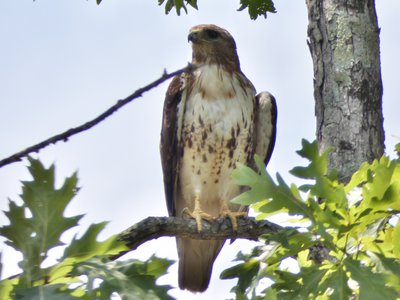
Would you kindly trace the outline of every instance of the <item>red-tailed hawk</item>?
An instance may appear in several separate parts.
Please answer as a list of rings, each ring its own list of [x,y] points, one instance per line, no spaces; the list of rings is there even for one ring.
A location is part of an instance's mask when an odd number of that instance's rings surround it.
[[[192,44],[192,62],[197,68],[192,72],[176,76],[169,85],[165,98],[160,146],[167,206],[170,216],[189,216],[197,220],[198,231],[202,231],[202,220],[212,220],[223,216],[231,218],[233,229],[237,228],[237,217],[245,215],[246,209],[229,202],[232,198],[244,191],[232,182],[231,175],[236,163],[252,164],[254,152],[258,154],[268,163],[275,143],[277,109],[274,98],[267,91],[257,95],[254,87],[241,71],[235,43],[228,31],[214,25],[199,25],[191,28],[188,39]],[[199,292],[206,290],[209,284],[213,263],[225,241],[216,240],[197,240],[185,238],[177,238],[177,244],[179,260],[179,288]]]

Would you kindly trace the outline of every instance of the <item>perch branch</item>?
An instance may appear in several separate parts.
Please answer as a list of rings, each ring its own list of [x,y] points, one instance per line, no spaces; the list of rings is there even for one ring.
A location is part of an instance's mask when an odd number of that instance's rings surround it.
[[[133,100],[142,96],[142,94],[154,88],[162,83],[167,80],[179,74],[193,70],[194,66],[189,63],[187,66],[176,71],[171,73],[164,72],[162,76],[156,80],[149,84],[137,90],[132,94],[124,99],[120,100],[115,104],[101,114],[95,118],[77,127],[73,128],[49,138],[39,143],[29,147],[10,156],[1,160],[0,161],[0,168],[4,166],[18,161],[32,153],[37,152],[42,149],[50,145],[50,144],[54,144],[60,141],[66,141],[72,136],[79,133],[87,130],[91,128],[104,120],[118,110]]]
[[[187,219],[172,217],[148,217],[119,234],[119,239],[124,242],[130,249],[112,257],[112,259],[116,259],[122,256],[128,252],[136,249],[142,244],[152,239],[167,236],[175,236],[206,240],[215,239],[239,239],[257,240],[261,234],[276,233],[283,228],[271,222],[264,220],[257,221],[253,218],[242,218],[238,219],[238,230],[233,233],[231,223],[228,218],[222,218],[218,219],[214,222],[203,221],[203,229],[200,234],[197,230],[196,220],[191,219]]]
[[[206,240],[217,239],[221,240],[230,239],[238,239],[257,240],[262,234],[277,233],[285,228],[265,220],[261,220],[257,221],[253,218],[238,218],[238,230],[233,233],[231,222],[228,218],[222,218],[218,219],[213,222],[203,221],[203,226],[201,234],[197,230],[197,225],[195,219],[186,219],[174,217],[147,217],[119,234],[118,235],[120,241],[124,242],[129,249],[109,257],[112,261],[121,257],[127,253],[136,249],[141,245],[148,241],[161,237],[167,236],[186,237],[194,239]],[[20,277],[21,273],[5,278],[9,280]]]

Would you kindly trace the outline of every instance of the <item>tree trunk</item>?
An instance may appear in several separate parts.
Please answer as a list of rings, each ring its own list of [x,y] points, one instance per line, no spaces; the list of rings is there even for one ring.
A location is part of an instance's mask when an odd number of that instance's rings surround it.
[[[306,0],[309,18],[308,32],[310,49],[314,67],[314,83],[315,111],[317,122],[317,137],[321,152],[331,147],[333,150],[330,156],[329,167],[337,169],[341,180],[346,182],[354,171],[356,171],[362,162],[378,158],[384,153],[384,137],[382,107],[382,85],[380,69],[379,32],[374,0]]]

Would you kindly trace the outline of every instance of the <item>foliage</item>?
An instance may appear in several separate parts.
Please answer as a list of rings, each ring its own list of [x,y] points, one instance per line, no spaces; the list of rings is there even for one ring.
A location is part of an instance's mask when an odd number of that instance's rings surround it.
[[[292,168],[291,174],[303,180],[311,181],[298,187],[286,184],[278,173],[276,183],[265,170],[260,158],[255,158],[258,168],[258,173],[239,163],[233,175],[237,183],[249,187],[248,191],[234,199],[233,203],[250,204],[258,214],[258,218],[263,218],[283,212],[287,215],[286,219],[295,222],[295,226],[287,227],[280,233],[262,236],[263,246],[258,247],[249,255],[239,254],[237,258],[240,263],[222,273],[221,278],[238,278],[238,284],[233,289],[238,299],[394,299],[400,298],[400,222],[398,218],[400,207],[400,159],[391,160],[386,156],[372,162],[363,164],[348,183],[341,183],[334,171],[329,172],[327,167],[328,151],[319,155],[317,143],[303,142],[303,148],[297,153],[309,161],[309,166]],[[291,268],[284,268],[284,260],[292,262]]]
[[[146,299],[172,299],[167,293],[171,286],[156,286],[155,281],[166,272],[172,261],[158,258],[153,256],[145,262],[135,260],[113,261],[109,258],[127,248],[113,236],[103,241],[97,241],[97,237],[106,225],[106,222],[91,225],[81,237],[75,236],[70,244],[66,246],[63,254],[58,263],[48,267],[42,267],[50,250],[63,245],[60,239],[62,234],[77,225],[82,216],[64,217],[64,211],[78,191],[76,173],[66,179],[60,188],[55,188],[55,170],[54,165],[47,169],[37,160],[29,159],[30,163],[29,171],[33,177],[32,181],[23,182],[21,198],[24,203],[19,207],[15,201],[9,200],[9,210],[5,213],[10,224],[0,227],[0,235],[7,239],[6,243],[21,253],[23,258],[19,265],[22,270],[21,274],[12,278],[0,280],[0,299],[50,299],[54,300],[79,299],[110,299],[112,294],[116,294],[125,299],[143,299],[145,294]]]
[[[275,13],[276,11],[274,4],[272,0],[240,0],[240,7],[237,11],[241,11],[247,8],[250,18],[254,20],[261,16],[267,17],[267,13]],[[165,13],[168,14],[174,7],[178,17],[183,9],[186,13],[188,12],[187,7],[190,6],[195,9],[198,9],[197,0],[158,0],[159,6],[164,5],[165,9]],[[102,0],[96,0],[97,4],[101,4]]]
[[[261,158],[255,157],[258,172],[239,163],[232,177],[239,184],[250,187],[246,192],[233,199],[234,203],[251,205],[260,219],[284,213],[285,219],[293,223],[279,232],[262,236],[260,245],[248,254],[239,253],[237,257],[238,264],[224,271],[220,278],[237,278],[238,282],[232,290],[238,299],[394,299],[400,298],[400,223],[398,216],[400,209],[400,158],[391,160],[386,156],[371,163],[364,163],[347,183],[341,183],[335,171],[329,171],[327,165],[329,152],[319,153],[317,144],[303,141],[303,148],[297,153],[309,161],[307,166],[293,168],[290,173],[304,182],[301,186],[288,185],[278,173],[274,180],[265,170]],[[29,170],[34,180],[22,182],[21,206],[10,199],[9,210],[4,212],[10,224],[0,227],[0,235],[7,239],[6,243],[22,254],[21,274],[0,281],[0,299],[110,299],[114,294],[124,299],[173,299],[168,294],[169,286],[158,286],[155,281],[165,273],[172,262],[152,256],[146,261],[130,260],[113,262],[110,257],[127,249],[113,236],[103,241],[98,241],[98,234],[106,227],[106,222],[91,225],[80,237],[75,236],[67,246],[60,240],[63,233],[78,225],[82,215],[68,217],[64,216],[65,209],[78,191],[76,173],[67,178],[59,188],[55,187],[55,166],[46,169],[38,160],[30,159]],[[50,250],[61,246],[65,249],[57,264],[44,268]]]
[[[274,4],[272,0],[241,0],[241,5],[238,11],[241,11],[247,8],[248,10],[249,15],[252,20],[254,20],[258,18],[258,16],[262,16],[267,17],[267,13],[276,13],[276,8],[275,10]]]
[[[159,7],[165,3],[165,14],[167,14],[175,7],[176,12],[178,16],[179,16],[182,9],[187,13],[187,7],[188,5],[196,9],[198,9],[197,4],[197,0],[158,0]]]

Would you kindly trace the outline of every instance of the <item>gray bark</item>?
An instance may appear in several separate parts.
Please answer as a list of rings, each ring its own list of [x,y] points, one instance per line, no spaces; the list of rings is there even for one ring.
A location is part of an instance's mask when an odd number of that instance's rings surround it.
[[[384,153],[384,137],[382,107],[382,85],[380,69],[379,32],[374,0],[306,0],[309,18],[308,34],[309,38],[309,44],[314,66],[314,83],[315,111],[317,122],[317,138],[321,151],[332,148],[328,167],[337,169],[341,180],[346,182],[353,172],[357,170],[361,163],[365,161],[371,162],[374,158],[378,158]]]
[[[261,220],[257,221],[253,218],[249,217],[238,219],[238,230],[233,232],[231,223],[228,218],[221,218],[211,222],[203,221],[203,225],[202,232],[198,232],[196,220],[192,219],[187,219],[175,217],[148,217],[118,235],[120,241],[123,241],[129,249],[111,258],[116,259],[128,252],[134,250],[142,244],[153,239],[165,236],[171,236],[188,237],[193,239],[208,240],[244,239],[253,240],[257,240],[261,235],[266,234],[276,233],[281,231],[287,229],[266,220]]]

